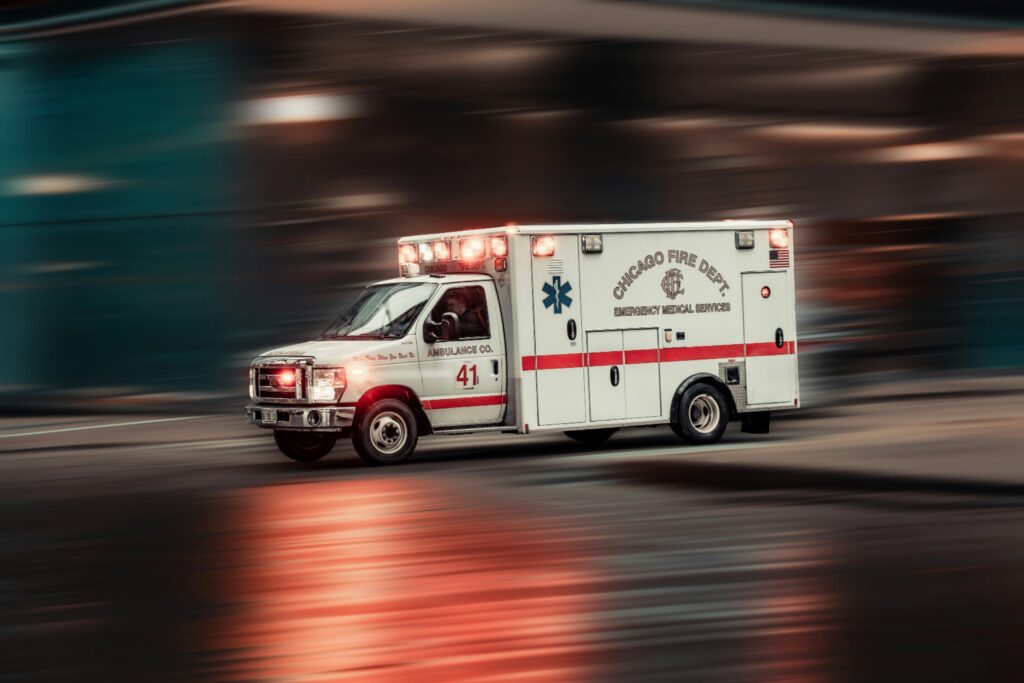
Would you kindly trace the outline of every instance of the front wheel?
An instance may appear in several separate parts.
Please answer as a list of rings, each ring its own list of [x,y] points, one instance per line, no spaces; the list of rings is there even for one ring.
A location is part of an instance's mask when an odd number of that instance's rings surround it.
[[[697,383],[687,388],[679,399],[676,409],[676,416],[671,425],[674,432],[690,444],[710,444],[719,441],[725,432],[730,415],[729,406],[721,391],[709,384]]]
[[[275,442],[282,453],[293,460],[306,463],[316,461],[327,455],[333,448],[337,439],[337,435],[332,433],[274,430],[274,436]]]
[[[353,430],[352,439],[355,450],[366,463],[374,465],[389,465],[401,463],[411,455],[417,443],[418,433],[415,416],[409,406],[399,400],[385,399],[371,405],[359,418]]]
[[[597,429],[592,429],[568,431],[564,432],[566,436],[581,443],[590,444],[594,444],[603,442],[609,439],[614,433],[618,431],[618,428],[599,428]]]

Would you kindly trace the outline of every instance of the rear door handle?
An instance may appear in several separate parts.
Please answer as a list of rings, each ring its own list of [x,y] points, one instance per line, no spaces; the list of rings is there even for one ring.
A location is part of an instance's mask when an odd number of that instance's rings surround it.
[[[778,348],[782,348],[784,345],[784,334],[782,328],[777,328],[775,332],[775,344]]]
[[[619,370],[618,366],[612,366],[610,370],[610,381],[613,386],[618,386],[619,382]]]
[[[492,374],[496,375],[496,377],[499,373],[499,361],[497,360],[492,360]]]

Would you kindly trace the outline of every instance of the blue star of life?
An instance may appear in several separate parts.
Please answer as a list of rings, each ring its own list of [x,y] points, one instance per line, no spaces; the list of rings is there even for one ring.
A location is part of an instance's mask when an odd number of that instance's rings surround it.
[[[554,307],[553,313],[561,315],[563,306],[570,307],[573,300],[568,294],[572,289],[572,285],[568,282],[562,283],[561,276],[552,276],[552,283],[545,283],[542,288],[543,293],[547,295],[543,301],[544,308]]]

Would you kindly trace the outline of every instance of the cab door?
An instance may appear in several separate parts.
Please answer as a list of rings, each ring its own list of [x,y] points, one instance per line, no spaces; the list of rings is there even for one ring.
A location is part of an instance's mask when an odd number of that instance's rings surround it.
[[[421,401],[433,427],[497,424],[503,419],[507,399],[505,378],[504,337],[496,292],[492,281],[449,283],[441,287],[435,296],[426,318],[417,335],[420,368],[424,387]],[[460,320],[459,332],[435,340],[432,335],[444,313],[455,313]]]

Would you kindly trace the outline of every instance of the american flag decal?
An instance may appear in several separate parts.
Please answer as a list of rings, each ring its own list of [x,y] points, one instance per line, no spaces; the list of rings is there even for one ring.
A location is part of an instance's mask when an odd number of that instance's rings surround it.
[[[789,248],[785,249],[774,249],[769,251],[769,264],[771,268],[788,268],[790,264]]]

